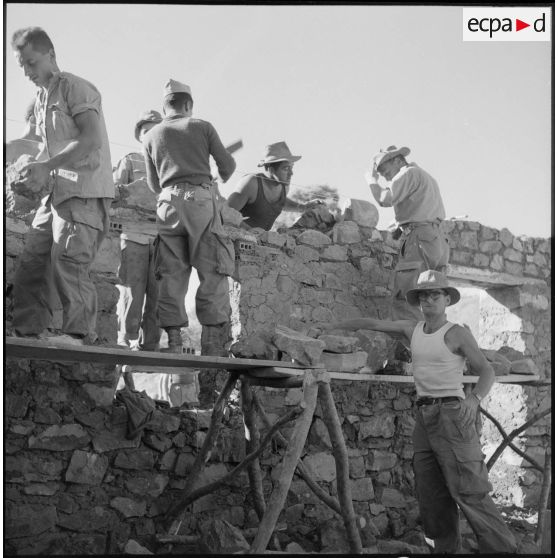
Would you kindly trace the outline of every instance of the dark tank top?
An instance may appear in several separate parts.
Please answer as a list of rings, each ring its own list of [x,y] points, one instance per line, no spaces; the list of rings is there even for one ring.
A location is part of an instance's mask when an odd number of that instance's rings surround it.
[[[262,175],[258,174],[256,176],[258,183],[258,193],[255,201],[244,206],[241,212],[244,217],[248,217],[244,222],[251,227],[258,227],[266,230],[270,230],[273,224],[285,206],[286,198],[285,186],[281,184],[282,190],[279,199],[275,202],[269,202],[265,196],[263,189]]]

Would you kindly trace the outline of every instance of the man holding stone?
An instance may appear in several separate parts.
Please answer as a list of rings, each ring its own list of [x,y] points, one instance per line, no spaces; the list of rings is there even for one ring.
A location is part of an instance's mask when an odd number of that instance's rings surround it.
[[[432,176],[414,163],[407,163],[406,158],[410,153],[410,148],[391,146],[384,150],[380,150],[373,158],[373,168],[364,175],[374,197],[381,207],[394,207],[397,228],[394,232],[394,238],[402,237],[399,259],[394,273],[394,294],[392,319],[422,319],[417,309],[405,304],[405,293],[414,286],[418,276],[422,271],[429,269],[445,272],[449,259],[449,245],[441,226],[446,214],[437,182]],[[388,187],[384,188],[377,183],[380,175],[388,182]]]
[[[38,88],[34,109],[36,127],[42,146],[37,159],[20,168],[20,180],[36,191],[50,185],[50,194],[44,197],[27,234],[24,248],[14,280],[14,302],[13,325],[16,335],[37,338],[48,337],[51,343],[80,345],[96,341],[97,292],[90,276],[91,265],[108,229],[108,213],[114,193],[109,146],[99,91],[88,81],[59,69],[53,44],[45,31],[37,27],[16,30],[12,38],[12,46],[18,63],[26,75]],[[54,303],[51,296],[56,292],[62,304],[62,334],[52,336],[47,330],[52,324]]]
[[[447,321],[446,308],[460,300],[459,290],[450,286],[444,274],[433,270],[420,273],[416,286],[405,294],[407,302],[421,313],[421,320],[386,320],[363,318],[333,323],[317,324],[323,331],[335,329],[348,330],[366,329],[405,336],[411,347],[413,374],[417,392],[415,429],[413,435],[413,461],[416,489],[425,535],[434,541],[435,553],[459,554],[461,547],[458,507],[463,512],[477,538],[480,553],[515,553],[516,543],[489,494],[492,489],[475,424],[481,400],[488,394],[495,380],[494,370],[488,362],[468,329]],[[480,378],[473,391],[466,396],[463,389],[465,358]]]

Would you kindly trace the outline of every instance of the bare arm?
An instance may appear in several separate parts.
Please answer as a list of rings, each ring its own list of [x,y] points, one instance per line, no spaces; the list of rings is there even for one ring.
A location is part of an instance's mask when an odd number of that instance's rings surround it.
[[[95,150],[99,149],[102,144],[101,135],[101,131],[98,113],[93,110],[87,110],[73,117],[76,125],[80,132],[77,138],[71,142],[59,153],[45,162],[49,169],[52,170],[78,162]]]
[[[227,204],[232,208],[241,211],[248,203],[252,203],[255,201],[257,194],[257,181],[253,175],[247,175],[240,180],[237,186],[237,191],[232,193],[227,200]]]
[[[20,172],[22,177],[28,183],[47,184],[50,171],[66,166],[71,166],[83,159],[92,152],[101,147],[101,136],[98,113],[93,110],[87,110],[74,117],[74,121],[79,131],[79,136],[72,141],[58,154],[45,161],[37,162],[32,162],[22,168]]]
[[[317,327],[325,331],[334,329],[351,330],[367,329],[387,333],[396,333],[403,334],[410,341],[417,322],[409,320],[400,320],[394,321],[369,318],[357,318],[355,319],[338,322],[317,324]]]
[[[373,171],[367,171],[365,174],[365,179],[370,188],[372,194],[374,198],[380,206],[385,207],[389,207],[393,205],[392,200],[392,194],[389,188],[385,188],[381,187],[378,183],[379,175],[374,166]]]
[[[454,353],[458,353],[467,358],[472,368],[479,375],[479,380],[472,392],[467,397],[462,404],[461,418],[466,425],[471,425],[475,423],[477,411],[480,403],[475,394],[483,397],[488,394],[495,380],[495,375],[494,370],[480,350],[476,341],[469,330],[461,326],[454,326],[447,332],[446,336],[448,348]]]

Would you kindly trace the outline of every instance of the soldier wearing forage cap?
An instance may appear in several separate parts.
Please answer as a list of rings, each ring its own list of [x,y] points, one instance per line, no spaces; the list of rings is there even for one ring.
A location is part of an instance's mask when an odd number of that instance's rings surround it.
[[[295,202],[287,197],[288,190],[293,173],[294,162],[300,160],[301,156],[292,155],[286,143],[282,141],[267,146],[264,157],[257,166],[265,168],[263,173],[250,174],[242,178],[237,187],[237,191],[231,194],[227,202],[229,206],[239,211],[245,217],[244,224],[248,227],[258,227],[269,231],[283,209],[303,210],[310,207],[316,203],[315,199],[305,204]]]
[[[117,304],[118,344],[128,346],[134,350],[158,350],[160,331],[157,318],[157,297],[158,287],[155,277],[153,261],[155,230],[150,234],[143,222],[140,230],[126,221],[122,221],[121,246],[121,260],[118,272],[119,283],[117,287],[119,291],[119,300]],[[152,196],[147,187],[145,163],[143,153],[130,153],[121,158],[113,170],[113,177],[120,196],[124,199],[135,193],[141,195],[145,192]],[[153,109],[140,114],[134,128],[135,139],[140,143],[147,132],[162,120],[161,114]],[[155,208],[155,200],[153,196],[153,211]]]
[[[324,330],[353,330],[366,329],[405,336],[410,344],[412,356],[412,370],[417,392],[415,428],[413,434],[413,464],[419,509],[426,536],[433,540],[436,553],[456,554],[461,551],[459,508],[465,516],[477,538],[480,553],[502,554],[515,552],[516,543],[489,494],[492,489],[475,423],[481,401],[489,392],[495,380],[495,373],[468,329],[447,320],[446,309],[460,300],[460,292],[448,284],[447,278],[440,272],[429,270],[420,274],[417,285],[406,293],[406,301],[420,312],[420,319],[394,321],[365,318],[317,325]],[[478,383],[466,397],[463,389],[465,358],[479,377]]]
[[[372,194],[380,206],[387,207],[393,206],[397,225],[397,234],[403,234],[399,260],[395,270],[395,280],[393,314],[393,319],[420,318],[420,313],[405,303],[405,294],[415,283],[421,271],[432,269],[445,272],[449,257],[449,245],[446,237],[441,228],[441,224],[446,215],[438,184],[433,177],[414,163],[407,163],[406,158],[410,153],[410,148],[391,146],[384,150],[380,150],[374,157],[372,171],[367,173],[365,178],[369,184]],[[383,188],[377,183],[380,175],[389,183],[387,188]]]
[[[216,188],[211,175],[210,156],[214,159],[221,179],[226,182],[235,170],[236,163],[227,151],[212,124],[192,117],[193,100],[189,86],[170,79],[164,89],[164,117],[162,122],[147,133],[144,139],[144,150],[148,184],[151,190],[158,195],[157,220],[159,240],[156,249],[156,271],[159,281],[159,319],[169,338],[169,351],[182,352],[181,327],[189,325],[184,303],[192,267],[196,268],[200,281],[195,300],[197,317],[202,326],[201,348],[204,355],[226,356],[225,345],[229,339],[230,323],[230,306],[227,277],[234,270],[234,252],[231,241],[224,236],[220,214],[217,210]]]

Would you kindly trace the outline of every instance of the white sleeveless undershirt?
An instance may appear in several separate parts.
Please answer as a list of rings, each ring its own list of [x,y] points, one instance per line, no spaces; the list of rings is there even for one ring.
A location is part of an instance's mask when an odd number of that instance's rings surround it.
[[[418,397],[436,397],[457,396],[461,398],[465,397],[463,389],[463,372],[465,365],[465,358],[450,351],[444,340],[445,333],[456,324],[448,322],[434,333],[424,333],[425,322],[421,321],[415,327],[411,341],[412,367]]]

